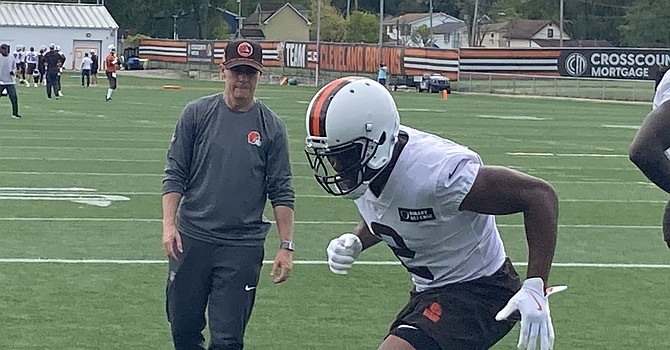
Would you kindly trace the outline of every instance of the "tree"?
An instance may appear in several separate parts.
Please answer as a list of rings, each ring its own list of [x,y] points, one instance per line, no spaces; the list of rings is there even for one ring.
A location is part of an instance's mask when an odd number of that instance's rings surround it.
[[[331,5],[330,0],[311,0],[310,13],[310,21],[313,24],[310,28],[310,36],[316,37],[317,27],[318,1],[321,1],[321,41],[340,42],[344,39],[346,27],[346,22],[337,9]]]
[[[350,16],[350,17],[347,21],[345,39],[346,42],[353,42],[374,43],[378,41],[379,20],[377,16],[368,12],[354,11]]]
[[[419,27],[414,29],[411,33],[410,37],[410,41],[415,45],[421,47],[433,47],[434,43],[434,39],[431,36],[430,29],[427,25],[423,25]]]
[[[670,31],[667,30],[667,24],[670,23],[670,2],[666,0],[637,0],[633,5],[629,7],[624,18],[624,22],[621,26],[622,38],[624,43],[632,46],[645,47],[662,47],[667,48],[670,44]]]

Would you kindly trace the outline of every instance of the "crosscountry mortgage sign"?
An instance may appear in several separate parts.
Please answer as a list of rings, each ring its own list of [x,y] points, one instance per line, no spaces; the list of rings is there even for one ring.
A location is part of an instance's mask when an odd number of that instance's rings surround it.
[[[587,49],[576,48],[561,50],[558,63],[559,73],[563,76],[618,79],[653,80],[660,66],[670,66],[670,50],[636,49],[604,48],[591,48]]]

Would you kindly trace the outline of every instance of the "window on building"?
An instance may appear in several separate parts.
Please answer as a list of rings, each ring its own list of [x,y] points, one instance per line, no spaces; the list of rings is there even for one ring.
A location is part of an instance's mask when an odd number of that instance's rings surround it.
[[[549,38],[553,38],[554,36],[554,30],[550,28],[550,29],[547,30],[547,37]]]

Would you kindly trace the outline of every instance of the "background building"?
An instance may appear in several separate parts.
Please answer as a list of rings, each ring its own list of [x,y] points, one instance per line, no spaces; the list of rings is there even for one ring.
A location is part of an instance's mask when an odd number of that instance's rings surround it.
[[[80,67],[84,53],[94,51],[105,54],[109,44],[117,45],[117,39],[118,25],[104,6],[99,5],[81,4],[14,2],[0,2],[0,42],[8,43],[14,49],[16,45],[23,45],[28,49],[33,46],[37,52],[41,48],[53,43],[60,46],[67,59],[65,68],[70,69]]]

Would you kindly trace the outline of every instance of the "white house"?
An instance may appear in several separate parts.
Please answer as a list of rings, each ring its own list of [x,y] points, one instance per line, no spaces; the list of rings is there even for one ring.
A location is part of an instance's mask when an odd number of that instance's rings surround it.
[[[117,46],[117,37],[118,25],[104,6],[89,4],[18,2],[0,2],[0,43],[8,43],[13,49],[17,45],[24,45],[28,51],[33,46],[36,52],[52,43],[60,46],[61,50],[67,57],[66,67],[70,69],[79,68],[85,52],[96,51],[101,60],[106,53],[108,45],[112,44]]]
[[[558,42],[561,38],[560,30],[560,26],[551,20],[510,19],[512,20],[479,26],[477,35],[478,41],[475,46],[490,47],[506,47],[529,48],[546,46],[545,42],[550,41]],[[567,32],[563,31],[562,39],[565,41],[571,40],[570,36]]]
[[[465,22],[455,17],[442,13],[432,13],[433,43],[440,48],[458,48],[467,44],[467,30]],[[393,18],[385,19],[383,23],[385,32],[391,41],[399,45],[412,46],[418,46],[416,43],[412,42],[411,37],[412,32],[424,25],[430,29],[431,23],[431,17],[430,13],[410,13]]]

